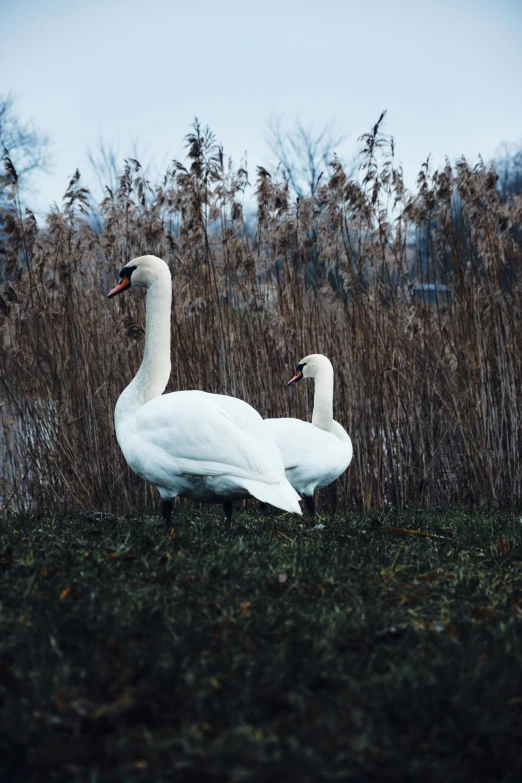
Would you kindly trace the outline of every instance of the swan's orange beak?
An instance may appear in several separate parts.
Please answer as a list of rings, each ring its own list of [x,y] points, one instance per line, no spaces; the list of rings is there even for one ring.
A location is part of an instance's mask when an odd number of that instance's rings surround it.
[[[301,370],[299,369],[294,377],[289,381],[287,385],[291,385],[303,379],[303,374]]]
[[[123,278],[119,284],[113,289],[108,293],[108,298],[111,298],[116,295],[127,289],[127,288],[131,286],[131,282],[128,276],[125,274]]]

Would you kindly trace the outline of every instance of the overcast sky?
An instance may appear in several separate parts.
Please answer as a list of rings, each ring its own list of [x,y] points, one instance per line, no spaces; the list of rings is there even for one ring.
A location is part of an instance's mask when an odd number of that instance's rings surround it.
[[[489,159],[502,141],[522,142],[522,1],[516,0],[244,0],[79,0],[0,0],[0,93],[13,92],[21,118],[31,119],[52,138],[52,171],[38,180],[35,196],[38,210],[54,200],[60,203],[68,178],[78,166],[88,179],[87,146],[94,147],[100,138],[120,146],[122,154],[130,154],[133,142],[160,166],[183,154],[182,141],[195,115],[211,126],[226,152],[238,161],[247,149],[251,182],[257,165],[271,162],[265,136],[269,116],[282,116],[288,124],[298,116],[305,125],[313,123],[317,129],[332,118],[348,138],[339,154],[349,157],[357,147],[356,137],[370,128],[384,108],[388,110],[386,130],[395,136],[398,157],[402,160],[408,184],[413,185],[417,169],[430,152],[436,165],[464,154],[474,160],[478,153]]]

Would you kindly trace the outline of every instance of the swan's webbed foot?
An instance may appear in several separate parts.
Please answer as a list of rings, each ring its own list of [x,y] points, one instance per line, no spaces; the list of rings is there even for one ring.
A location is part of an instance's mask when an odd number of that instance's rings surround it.
[[[162,502],[161,510],[164,519],[165,527],[165,531],[168,533],[172,526],[172,511],[173,505],[172,500],[166,500]]]
[[[233,501],[227,501],[223,503],[223,507],[225,516],[225,533],[229,533],[230,531],[231,522],[233,510]]]
[[[309,496],[305,495],[306,506],[309,513],[313,516],[315,516],[315,504],[313,495]]]

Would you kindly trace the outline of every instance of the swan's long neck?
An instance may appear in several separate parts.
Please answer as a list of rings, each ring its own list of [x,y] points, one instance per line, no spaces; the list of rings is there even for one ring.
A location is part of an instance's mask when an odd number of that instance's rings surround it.
[[[333,370],[330,364],[325,364],[315,376],[315,381],[314,404],[312,419],[312,424],[324,430],[331,431],[333,423]]]
[[[170,275],[167,280],[160,277],[154,281],[147,291],[146,302],[146,322],[144,355],[139,371],[119,397],[115,410],[115,420],[116,432],[119,440],[118,430],[127,418],[132,415],[143,405],[150,400],[162,394],[169,380],[171,368],[170,359],[170,326],[172,293]]]

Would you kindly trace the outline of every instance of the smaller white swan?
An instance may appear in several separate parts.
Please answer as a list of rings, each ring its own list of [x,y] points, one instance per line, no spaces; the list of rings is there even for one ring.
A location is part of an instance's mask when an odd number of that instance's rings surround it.
[[[333,419],[333,368],[329,359],[321,354],[310,354],[299,362],[296,373],[287,385],[292,385],[305,378],[314,378],[315,384],[314,403],[312,423],[293,418],[271,418],[265,420],[265,425],[276,442],[282,454],[286,476],[296,491],[305,495],[307,508],[313,514],[315,510],[313,497],[315,490],[328,486],[347,469],[352,459],[353,451],[351,439],[343,427]]]

